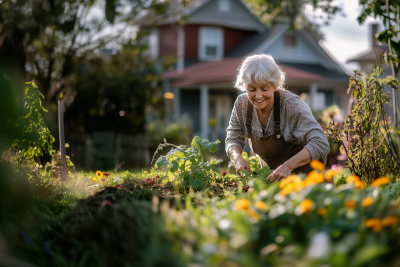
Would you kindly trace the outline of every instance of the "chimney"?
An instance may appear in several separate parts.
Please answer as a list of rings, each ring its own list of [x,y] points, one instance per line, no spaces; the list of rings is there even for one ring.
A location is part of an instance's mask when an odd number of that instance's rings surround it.
[[[374,24],[376,23],[372,24],[371,25],[371,33],[372,45],[373,47],[378,46],[380,46],[379,42],[376,40],[376,36],[378,28],[378,24]]]

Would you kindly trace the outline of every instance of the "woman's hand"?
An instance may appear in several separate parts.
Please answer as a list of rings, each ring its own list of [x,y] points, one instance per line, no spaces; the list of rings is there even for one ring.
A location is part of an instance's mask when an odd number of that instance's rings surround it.
[[[248,163],[244,158],[240,156],[241,157],[237,157],[237,159],[235,159],[236,170],[237,174],[241,175],[240,174],[240,171],[244,169],[246,169],[248,174],[249,172],[250,174],[250,168]]]
[[[288,165],[284,163],[285,164],[280,165],[277,169],[274,170],[272,174],[271,174],[266,178],[268,179],[272,182],[278,181],[291,175],[292,171],[293,171]]]

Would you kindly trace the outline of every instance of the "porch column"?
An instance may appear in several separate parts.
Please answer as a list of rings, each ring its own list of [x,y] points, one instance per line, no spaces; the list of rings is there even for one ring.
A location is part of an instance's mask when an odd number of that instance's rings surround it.
[[[317,93],[317,85],[316,83],[312,83],[310,87],[310,94],[309,92],[310,98],[310,109],[315,110],[317,106],[316,99],[317,101],[316,97]]]
[[[164,99],[164,102],[166,114],[165,118],[167,122],[169,122],[171,118],[171,110],[169,101],[166,99]],[[164,82],[164,95],[165,97],[165,93],[170,92],[170,85],[169,80],[165,79]]]
[[[184,28],[180,25],[178,25],[176,29],[177,33],[177,58],[178,56],[177,63],[177,69],[178,71],[182,71],[184,68],[184,63],[185,45],[185,33]]]
[[[178,120],[180,117],[180,88],[173,88],[172,91],[174,93],[173,106],[173,116],[174,120]]]
[[[207,84],[202,84],[200,88],[200,126],[201,138],[204,139],[208,139],[209,129],[208,123],[209,115],[208,113],[209,109],[209,89]]]

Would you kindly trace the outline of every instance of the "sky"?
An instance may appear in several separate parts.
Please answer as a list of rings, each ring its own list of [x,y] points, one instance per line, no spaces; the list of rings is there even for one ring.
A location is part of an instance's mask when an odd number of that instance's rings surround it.
[[[344,69],[348,72],[352,73],[354,69],[359,69],[359,63],[347,63],[348,60],[370,50],[372,46],[372,42],[370,30],[371,24],[376,23],[380,24],[378,27],[378,32],[382,31],[383,25],[381,21],[370,17],[361,25],[358,24],[357,19],[362,10],[359,4],[359,0],[339,0],[338,2],[343,6],[343,12],[346,16],[337,15],[331,20],[329,25],[324,25],[320,27],[320,31],[324,35],[324,39],[319,43],[335,60],[341,64]]]

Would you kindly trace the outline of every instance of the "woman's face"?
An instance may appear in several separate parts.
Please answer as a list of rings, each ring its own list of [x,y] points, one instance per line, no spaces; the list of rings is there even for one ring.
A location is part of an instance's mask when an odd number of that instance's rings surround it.
[[[265,107],[269,107],[269,108],[273,106],[273,99],[274,92],[278,89],[270,82],[263,84],[259,84],[253,81],[252,82],[251,84],[246,84],[246,88],[248,96],[250,101],[257,109],[261,110],[267,108]]]

